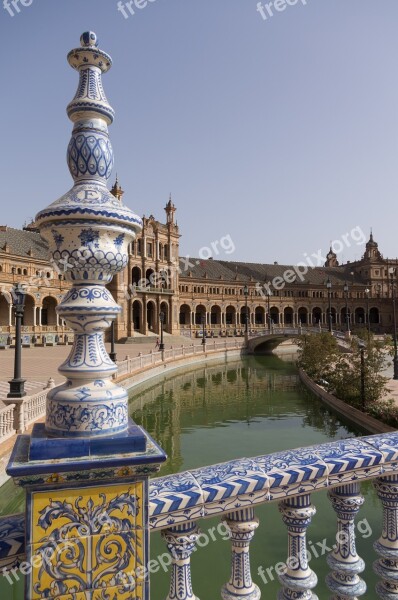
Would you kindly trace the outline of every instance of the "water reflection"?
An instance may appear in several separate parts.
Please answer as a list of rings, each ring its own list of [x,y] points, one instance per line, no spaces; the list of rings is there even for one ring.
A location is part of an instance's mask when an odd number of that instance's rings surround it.
[[[295,431],[287,448],[308,445],[314,442],[314,431],[322,434],[322,441],[352,435],[353,431],[343,427],[338,419],[324,408],[321,403],[302,389],[294,366],[276,358],[277,357],[250,357],[222,364],[206,364],[188,372],[183,372],[150,386],[146,385],[135,389],[130,400],[130,411],[136,422],[141,425],[158,441],[168,454],[168,461],[161,474],[170,473],[193,467],[190,463],[189,448],[182,452],[182,440],[190,435],[201,436],[204,443],[213,433],[198,433],[204,429],[217,429],[225,448],[231,448],[231,457],[226,451],[210,458],[212,462],[240,457],[236,450],[243,427],[261,429],[267,432],[267,439],[263,437],[259,449],[253,439],[253,449],[245,455],[253,456],[257,453],[266,453],[281,449],[275,437],[281,429],[294,427]],[[230,428],[233,423],[241,427],[233,431],[235,435],[231,439],[231,432],[220,433],[221,428]],[[275,423],[275,434],[271,431]],[[285,421],[283,425],[274,422]],[[195,456],[195,466],[199,462]]]

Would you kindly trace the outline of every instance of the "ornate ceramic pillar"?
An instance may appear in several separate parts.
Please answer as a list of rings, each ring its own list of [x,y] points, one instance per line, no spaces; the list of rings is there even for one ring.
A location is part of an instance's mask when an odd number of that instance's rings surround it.
[[[220,594],[224,600],[259,600],[261,593],[257,585],[253,583],[251,576],[249,549],[251,541],[259,524],[259,520],[255,517],[253,508],[248,508],[237,512],[228,514],[224,521],[227,525],[231,533],[232,550],[231,569],[231,576],[229,582],[224,585]]]
[[[191,554],[196,550],[196,541],[200,533],[195,522],[188,522],[163,531],[162,535],[166,542],[168,549],[172,556],[171,576],[169,593],[166,600],[198,600],[194,594],[192,589],[191,570],[190,560]]]
[[[380,558],[374,564],[374,571],[380,576],[381,580],[377,585],[376,590],[380,599],[385,600],[391,600],[398,599],[398,529],[397,525],[398,521],[398,476],[397,474],[377,479],[374,483],[375,489],[383,507],[383,529],[381,537],[374,543],[374,547]]]
[[[329,588],[333,593],[332,600],[355,600],[366,592],[366,584],[358,575],[365,570],[365,563],[358,555],[356,549],[354,520],[364,500],[360,492],[360,487],[358,482],[335,488],[327,493],[337,516],[337,532],[335,546],[327,561],[333,572],[327,576],[326,582]]]
[[[278,596],[278,600],[318,600],[318,597],[310,591],[317,585],[317,578],[314,572],[309,568],[306,544],[306,531],[316,510],[311,503],[311,498],[309,494],[300,496],[282,501],[279,505],[279,509],[282,514],[282,518],[288,530],[288,556],[286,572],[278,577],[283,587]]]
[[[101,77],[111,66],[111,57],[98,48],[96,34],[88,32],[81,35],[81,46],[68,53],[68,62],[79,74],[78,90],[66,110],[74,126],[67,154],[68,166],[74,181],[72,189],[36,216],[36,223],[48,244],[53,263],[73,285],[56,308],[58,314],[74,332],[74,342],[69,356],[59,369],[66,381],[48,392],[45,424],[35,424],[32,436],[19,436],[7,470],[19,486],[27,486],[26,539],[27,560],[34,566],[28,576],[25,599],[56,598],[60,600],[87,598],[149,599],[146,564],[148,559],[148,476],[158,470],[166,455],[146,433],[128,418],[127,392],[111,379],[117,368],[107,354],[104,343],[104,332],[121,311],[105,285],[128,264],[128,246],[141,229],[141,220],[105,187],[113,166],[113,153],[107,130],[115,114],[105,97]]]
[[[74,126],[67,153],[68,166],[75,183],[72,189],[36,216],[36,223],[42,236],[48,243],[53,263],[62,271],[73,286],[57,307],[57,313],[75,333],[74,345],[68,358],[58,369],[67,378],[64,384],[54,389],[47,399],[46,432],[53,435],[74,436],[90,436],[126,432],[128,426],[127,393],[111,381],[117,368],[104,349],[104,332],[121,310],[106,287],[114,275],[126,267],[128,262],[128,246],[141,228],[141,220],[105,187],[113,166],[113,152],[108,133],[108,125],[113,122],[114,112],[106,98],[102,85],[101,76],[108,71],[112,63],[110,56],[98,49],[95,34],[89,33],[82,36],[80,48],[71,51],[68,55],[68,63],[79,72],[80,79],[77,92],[66,111]]]

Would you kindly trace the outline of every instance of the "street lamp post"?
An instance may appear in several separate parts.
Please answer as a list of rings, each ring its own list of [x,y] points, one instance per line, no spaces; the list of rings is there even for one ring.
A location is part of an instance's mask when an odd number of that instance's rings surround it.
[[[26,392],[24,388],[24,384],[26,380],[21,377],[21,328],[26,292],[23,286],[19,283],[13,287],[12,292],[13,305],[15,313],[15,343],[14,366],[14,375],[13,379],[9,381],[10,389],[9,393],[7,395],[8,398],[21,398],[25,396]]]
[[[164,351],[163,329],[165,314],[162,310],[159,315],[160,322],[161,328],[161,336],[160,340],[159,351]]]
[[[393,306],[393,333],[394,349],[393,368],[394,372],[393,377],[394,380],[398,380],[398,356],[397,341],[396,318],[395,293],[395,287],[394,280],[395,270],[392,266],[389,270],[391,281],[392,300]]]
[[[345,301],[345,309],[346,327],[347,335],[349,338],[350,334],[350,326],[349,319],[350,321],[348,310],[348,290],[349,290],[347,282],[345,282],[343,287],[344,291]]]
[[[365,412],[366,405],[365,390],[365,360],[364,355],[365,347],[363,343],[360,343],[359,345],[361,356],[361,401],[362,411]]]
[[[205,345],[206,343],[206,317],[204,314],[201,318],[202,326],[202,345]]]
[[[329,276],[328,279],[326,283],[326,286],[328,291],[328,295],[329,315],[329,333],[333,334],[332,333],[332,322],[331,303],[331,292],[332,284]]]
[[[370,328],[369,307],[369,296],[370,292],[369,288],[367,288],[365,289],[366,301],[366,318],[367,322],[368,338],[369,344],[370,342],[370,336],[371,332]]]
[[[111,324],[111,350],[109,354],[110,359],[115,363],[117,362],[117,356],[115,350],[115,321],[113,320]]]
[[[247,285],[244,286],[245,306],[245,343],[247,346],[248,342],[248,323],[249,319],[248,308],[248,298],[249,290]]]

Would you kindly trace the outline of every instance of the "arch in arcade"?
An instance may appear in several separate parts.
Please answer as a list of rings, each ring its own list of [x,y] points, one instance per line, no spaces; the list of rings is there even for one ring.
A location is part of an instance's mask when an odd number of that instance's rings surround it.
[[[300,307],[298,310],[298,325],[307,325],[308,323],[308,309],[305,307]]]
[[[206,315],[206,309],[204,305],[201,304],[196,307],[195,312],[195,324],[198,325],[202,325],[203,319],[205,319]]]
[[[170,331],[170,321],[169,306],[167,302],[163,300],[160,305],[160,311],[164,316],[163,326],[165,331]]]
[[[190,306],[186,304],[182,304],[180,307],[179,318],[179,324],[181,325],[190,326],[191,312]]]
[[[149,300],[146,305],[147,311],[147,331],[150,332],[156,332],[157,330],[157,320],[156,305],[154,301],[150,300]]]
[[[132,305],[132,320],[133,330],[136,331],[141,332],[142,330],[142,304],[140,300],[135,300]]]
[[[226,307],[225,317],[226,319],[226,325],[229,326],[235,327],[236,325],[236,309],[234,306],[230,305]]]
[[[321,322],[322,324],[322,309],[319,307],[314,307],[312,310],[312,324],[315,325],[319,325]]]
[[[216,305],[211,306],[210,322],[212,326],[221,326],[221,310],[220,306]]]
[[[275,306],[271,306],[270,309],[271,326],[278,326],[280,323],[280,314],[279,309]]]
[[[56,310],[57,302],[55,298],[50,296],[48,296],[43,299],[42,306],[42,316],[41,321],[42,325],[49,326],[57,326],[57,315]]]
[[[28,294],[26,294],[25,299],[24,311],[22,321],[22,325],[27,326],[33,326],[34,324],[34,320],[35,302],[34,298]]]
[[[290,326],[292,326],[294,322],[294,317],[293,308],[289,307],[286,307],[284,310],[284,324]]]
[[[260,326],[264,326],[265,324],[265,317],[266,313],[265,312],[265,308],[262,306],[257,306],[255,309],[255,325]]]

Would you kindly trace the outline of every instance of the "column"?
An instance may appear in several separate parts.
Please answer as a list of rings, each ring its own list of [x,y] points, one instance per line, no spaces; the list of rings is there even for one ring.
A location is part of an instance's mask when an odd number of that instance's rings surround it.
[[[39,322],[38,324],[41,328],[42,324],[42,307],[40,307],[42,306],[38,307],[39,315],[38,313],[39,318]]]
[[[231,533],[232,554],[231,565],[231,575],[229,581],[222,587],[221,594],[223,600],[259,600],[261,593],[257,585],[253,583],[251,575],[249,549],[251,541],[259,524],[258,519],[254,516],[254,512],[253,508],[248,508],[234,513],[230,513],[222,520],[228,527]]]
[[[306,544],[306,531],[311,522],[312,517],[316,511],[315,507],[311,503],[311,498],[309,494],[296,497],[282,501],[279,505],[279,509],[282,514],[283,521],[287,527],[288,533],[288,558],[286,562],[287,567],[285,573],[278,577],[283,587],[278,596],[278,600],[318,600],[317,596],[310,591],[317,585],[317,578],[314,572],[309,568]]]
[[[398,597],[398,529],[397,525],[398,521],[398,475],[395,474],[390,476],[377,479],[374,484],[377,494],[382,504],[383,510],[383,528],[381,537],[374,543],[374,547],[380,558],[374,562],[373,568],[376,574],[380,576],[381,580],[375,587],[379,597],[383,600],[392,600]]]
[[[188,522],[162,531],[162,536],[166,542],[168,550],[172,557],[172,563],[170,585],[169,592],[166,600],[198,600],[193,593],[191,575],[191,556],[196,548],[196,542],[200,533],[195,522]]]
[[[357,514],[364,501],[363,497],[360,493],[360,487],[357,482],[329,490],[328,496],[337,515],[337,527],[336,544],[326,560],[333,571],[325,578],[329,589],[333,593],[332,600],[350,599],[355,600],[366,592],[366,584],[358,575],[365,570],[365,563],[358,555],[356,550],[354,521]]]
[[[13,324],[13,311],[12,304],[10,301],[9,308],[9,326],[10,328]]]

